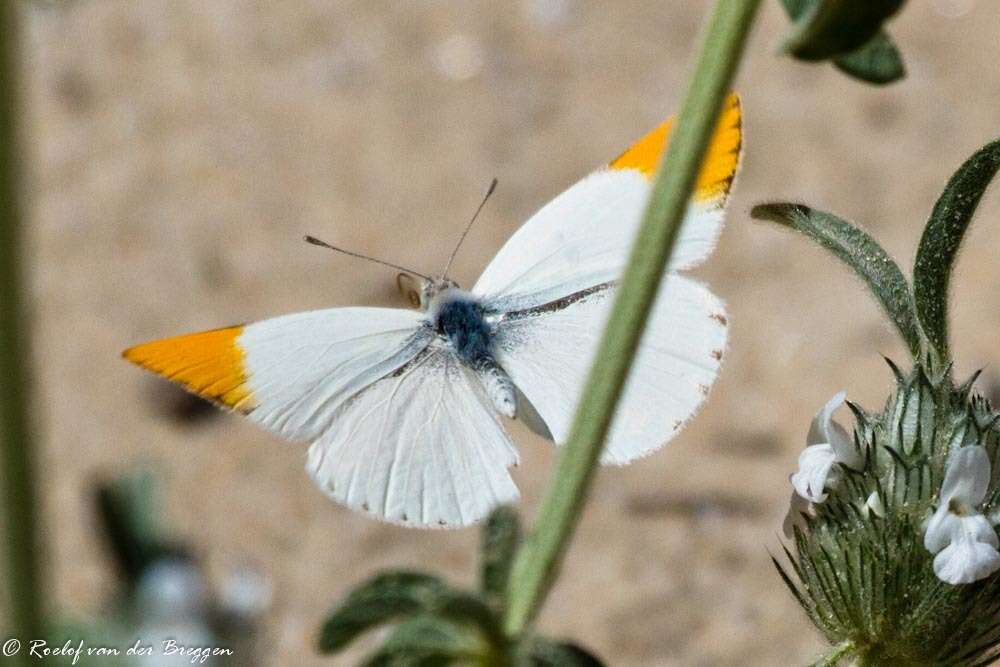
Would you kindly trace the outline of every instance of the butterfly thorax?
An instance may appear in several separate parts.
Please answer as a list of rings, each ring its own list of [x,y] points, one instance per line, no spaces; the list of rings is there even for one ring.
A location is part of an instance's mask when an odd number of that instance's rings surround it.
[[[492,333],[490,324],[486,321],[481,304],[469,294],[457,289],[451,289],[439,295],[429,311],[435,331],[448,340],[461,360],[471,366],[475,366],[487,358],[492,357]]]
[[[509,417],[514,417],[516,409],[516,398],[513,382],[495,359],[493,347],[494,332],[493,327],[487,319],[481,302],[471,294],[455,287],[444,290],[435,295],[428,307],[428,321],[437,334],[446,340],[460,361],[479,375],[490,398],[497,410]]]

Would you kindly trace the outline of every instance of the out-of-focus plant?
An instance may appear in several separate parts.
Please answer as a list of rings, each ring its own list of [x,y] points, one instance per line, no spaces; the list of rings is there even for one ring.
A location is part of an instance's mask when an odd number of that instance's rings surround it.
[[[10,601],[11,636],[24,639],[42,636],[43,591],[40,573],[41,554],[37,525],[34,442],[31,436],[28,407],[29,373],[28,319],[23,296],[26,292],[22,250],[23,188],[23,152],[19,151],[22,110],[20,100],[18,8],[13,1],[3,0],[0,4],[0,120],[0,378],[4,379],[0,397],[0,448],[2,475],[6,563],[5,583]],[[23,652],[16,659],[27,665],[29,659]]]
[[[972,389],[977,373],[961,384],[953,381],[947,322],[949,282],[955,258],[978,203],[1000,166],[1000,139],[978,150],[953,176],[932,211],[919,244],[911,288],[901,270],[875,240],[854,225],[835,216],[800,204],[779,203],[756,206],[751,213],[802,232],[835,254],[865,281],[910,349],[914,367],[906,373],[889,361],[897,385],[882,411],[870,412],[848,402],[857,423],[852,438],[832,417],[844,398],[840,393],[818,413],[792,481],[794,490],[785,532],[794,542],[795,554],[786,549],[787,567],[774,560],[784,581],[814,623],[835,648],[819,665],[851,658],[859,665],[983,665],[1000,658],[1000,544],[995,527],[1000,520],[1000,413]]]
[[[905,76],[905,68],[901,56],[882,25],[903,6],[904,0],[780,0],[793,22],[793,26],[786,35],[782,47],[784,52],[800,60],[813,62],[829,60],[840,70],[853,77],[873,84],[882,85],[894,82]]]
[[[213,667],[232,665],[248,667],[259,663],[258,631],[260,619],[270,603],[270,585],[261,574],[248,568],[232,568],[212,587],[199,559],[189,546],[173,538],[163,524],[156,492],[157,478],[149,472],[137,472],[100,483],[95,489],[96,508],[104,543],[114,564],[119,583],[107,613],[83,621],[63,616],[49,629],[45,639],[50,650],[67,646],[70,650],[47,658],[46,664],[83,666],[114,665],[137,667],[172,667],[184,664],[201,664]],[[87,653],[102,647],[117,649],[117,654]]]

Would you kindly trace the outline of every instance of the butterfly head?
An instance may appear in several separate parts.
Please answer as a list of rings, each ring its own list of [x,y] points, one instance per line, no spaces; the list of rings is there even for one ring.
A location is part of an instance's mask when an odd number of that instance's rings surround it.
[[[445,277],[438,277],[429,279],[406,273],[398,273],[397,278],[397,285],[401,293],[410,303],[414,307],[427,312],[436,297],[448,290],[459,289],[459,285],[452,279]]]

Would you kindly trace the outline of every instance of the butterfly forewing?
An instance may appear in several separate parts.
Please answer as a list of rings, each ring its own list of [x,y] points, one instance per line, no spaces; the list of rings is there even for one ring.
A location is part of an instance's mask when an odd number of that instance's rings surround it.
[[[488,299],[500,310],[515,310],[548,303],[563,297],[620,278],[652,188],[651,177],[666,146],[672,121],[668,120],[607,166],[592,173],[549,202],[515,232],[484,271],[471,291]],[[732,95],[727,102],[709,150],[670,260],[668,272],[690,268],[704,260],[713,250],[723,222],[723,209],[737,164],[741,142],[739,100]]]
[[[248,325],[238,341],[245,349],[246,386],[256,407],[249,415],[252,420],[287,438],[309,442],[335,426],[335,416],[341,404],[372,383],[404,366],[421,352],[435,336],[422,323],[421,313],[410,310],[379,308],[339,308],[286,315]]]

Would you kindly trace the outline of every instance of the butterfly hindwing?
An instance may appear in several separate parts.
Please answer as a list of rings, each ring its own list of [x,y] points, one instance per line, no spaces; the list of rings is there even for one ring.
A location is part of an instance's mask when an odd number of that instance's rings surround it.
[[[480,520],[496,505],[516,499],[519,494],[506,468],[517,463],[517,454],[484,390],[481,380],[444,344],[434,343],[405,366],[360,391],[337,411],[335,427],[328,430],[311,445],[307,468],[321,489],[337,501],[395,523],[430,527],[463,526]]]
[[[671,275],[665,280],[650,317],[601,459],[603,463],[623,464],[654,451],[668,441],[703,403],[718,373],[726,344],[727,332],[723,304],[699,283],[683,276]],[[615,288],[603,285],[543,306],[509,314],[497,327],[498,360],[543,419],[556,443],[564,443],[569,434],[571,420],[600,336],[605,324]]]

